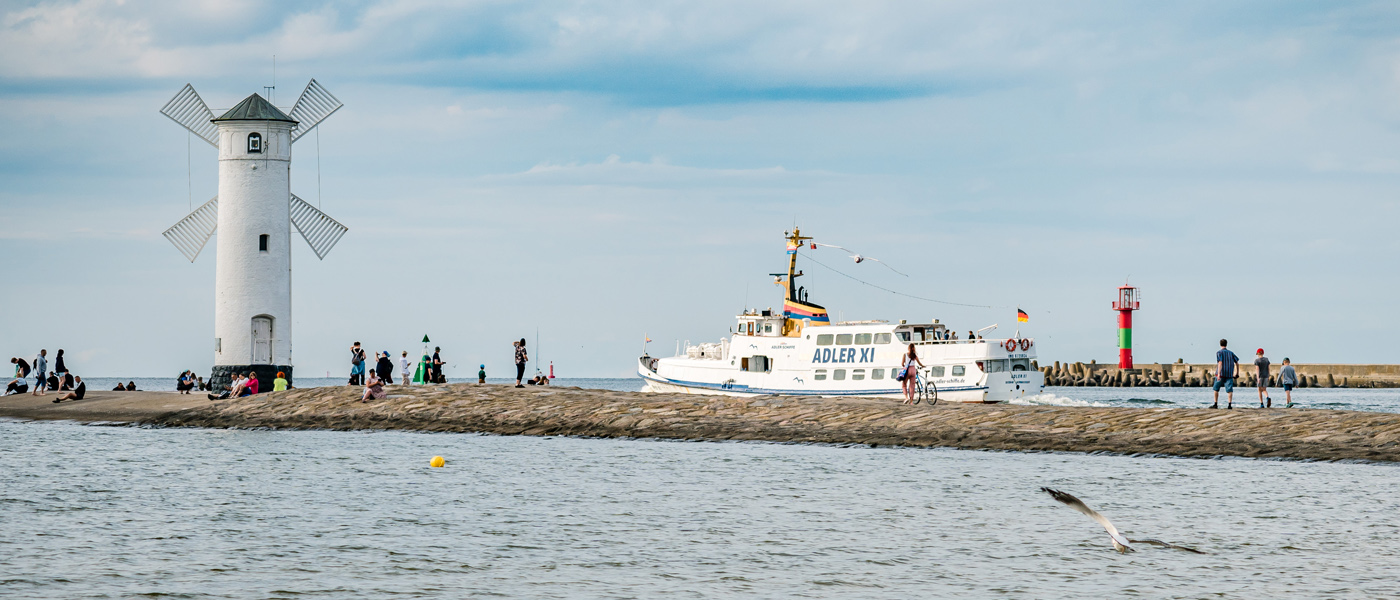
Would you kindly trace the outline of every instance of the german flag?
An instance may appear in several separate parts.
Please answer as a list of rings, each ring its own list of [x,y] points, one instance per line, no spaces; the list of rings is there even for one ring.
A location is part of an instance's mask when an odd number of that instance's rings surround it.
[[[1017,308],[1017,322],[1028,322],[1028,314],[1024,310]]]

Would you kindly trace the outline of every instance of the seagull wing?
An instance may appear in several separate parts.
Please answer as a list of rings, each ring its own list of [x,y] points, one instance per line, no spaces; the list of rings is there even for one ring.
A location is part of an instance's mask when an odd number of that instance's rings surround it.
[[[843,247],[835,245],[813,242],[811,243],[816,246],[833,248],[841,250],[849,253],[853,253],[853,251]]]
[[[879,263],[884,266],[896,273],[907,277],[908,275],[901,272],[891,266],[887,263],[876,258],[870,257],[863,257],[863,259]]]
[[[1073,495],[1049,488],[1042,487],[1041,490],[1047,493],[1056,500],[1088,516],[1103,527],[1111,537],[1115,547],[1121,554],[1132,551],[1129,540],[1119,532],[1109,520],[1094,510],[1090,508],[1079,499]]]

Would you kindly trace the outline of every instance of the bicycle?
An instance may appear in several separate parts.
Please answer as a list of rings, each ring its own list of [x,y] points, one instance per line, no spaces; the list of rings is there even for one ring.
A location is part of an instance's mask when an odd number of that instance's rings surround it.
[[[936,406],[938,399],[938,394],[936,384],[930,379],[928,379],[916,371],[915,388],[915,395],[912,404],[917,405],[922,401],[926,401],[930,407]]]

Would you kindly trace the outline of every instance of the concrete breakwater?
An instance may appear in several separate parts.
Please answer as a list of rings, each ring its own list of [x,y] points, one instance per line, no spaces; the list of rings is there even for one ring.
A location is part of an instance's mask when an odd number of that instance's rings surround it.
[[[142,422],[178,426],[352,430],[391,429],[443,432],[481,432],[510,435],[558,435],[706,440],[740,440],[1042,451],[1102,452],[1194,456],[1282,457],[1299,459],[1400,461],[1400,414],[1317,410],[1219,410],[1164,408],[1103,408],[952,404],[904,406],[890,400],[793,397],[736,398],[717,396],[652,394],[564,388],[516,388],[494,385],[457,384],[394,389],[390,397],[362,404],[357,388],[311,388],[193,406],[189,409],[153,415]]]
[[[1045,374],[1046,386],[1160,387],[1210,387],[1214,382],[1215,364],[1160,363],[1148,364],[1135,364],[1133,369],[1119,369],[1116,364],[1083,363],[1079,362],[1062,364],[1057,360],[1052,366],[1037,367]],[[1391,388],[1400,387],[1400,365],[1310,364],[1293,364],[1300,380],[1299,388]],[[1243,357],[1236,382],[1236,387],[1254,387],[1257,383],[1256,368],[1248,362],[1253,358]],[[1281,365],[1276,362],[1271,366],[1270,387],[1278,387],[1277,374]]]

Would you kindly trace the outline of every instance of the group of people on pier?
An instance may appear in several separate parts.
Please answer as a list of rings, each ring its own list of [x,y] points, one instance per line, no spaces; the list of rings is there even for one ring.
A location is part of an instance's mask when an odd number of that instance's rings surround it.
[[[67,400],[80,400],[85,396],[86,386],[81,377],[69,372],[65,363],[64,350],[60,348],[55,355],[53,369],[49,369],[48,357],[46,349],[41,349],[32,364],[21,357],[12,357],[10,362],[16,366],[12,380],[7,384],[5,395],[29,393],[28,376],[32,373],[34,377],[34,388],[31,394],[37,396],[45,396],[50,389],[60,394],[51,402],[58,403]]]
[[[1220,339],[1220,349],[1216,354],[1215,381],[1213,385],[1213,403],[1209,408],[1218,409],[1218,399],[1222,388],[1227,392],[1227,409],[1233,409],[1233,395],[1235,380],[1238,374],[1239,357],[1228,348],[1228,340]],[[1272,401],[1268,394],[1268,389],[1271,378],[1270,370],[1271,362],[1265,355],[1264,348],[1258,348],[1254,364],[1257,370],[1256,383],[1260,408],[1272,408]],[[1284,390],[1286,395],[1284,408],[1292,408],[1291,391],[1298,383],[1298,377],[1289,358],[1284,357],[1278,376],[1277,382]]]
[[[350,348],[352,366],[348,383],[351,386],[363,386],[362,401],[384,398],[387,394],[386,387],[394,384],[393,370],[395,366],[387,350],[374,355],[375,363],[371,369],[368,363],[369,358],[358,340]],[[515,387],[522,388],[526,385],[550,385],[549,377],[540,372],[526,383],[524,375],[529,359],[525,338],[512,342],[517,377]],[[419,364],[423,383],[448,383],[443,369],[448,363],[442,359],[440,347],[435,347],[431,357],[426,356]],[[413,374],[414,364],[410,359],[407,351],[403,351],[398,360],[400,385],[408,386],[416,379]],[[478,384],[484,384],[486,377],[485,365],[481,364],[478,373]]]

